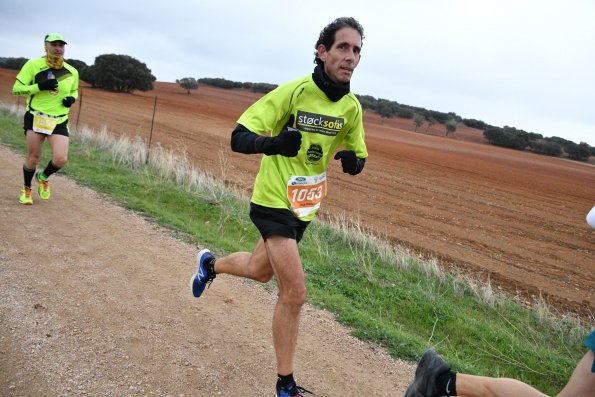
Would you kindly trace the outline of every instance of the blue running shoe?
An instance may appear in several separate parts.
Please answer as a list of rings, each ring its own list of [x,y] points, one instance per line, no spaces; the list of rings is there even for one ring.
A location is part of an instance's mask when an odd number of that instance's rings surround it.
[[[450,365],[446,362],[432,349],[427,349],[422,356],[416,369],[414,381],[410,384],[405,393],[405,397],[427,397],[437,395],[439,395],[438,386],[436,385],[436,381],[439,375],[443,373],[451,370]]]
[[[197,298],[201,296],[205,288],[215,279],[216,275],[214,271],[212,266],[207,266],[211,261],[215,259],[214,257],[208,249],[202,249],[197,255],[197,269],[194,275],[192,276],[190,284],[192,289],[193,296]]]
[[[276,397],[304,397],[304,393],[315,395],[311,392],[301,387],[296,385],[296,383],[292,383],[284,387],[277,386]]]

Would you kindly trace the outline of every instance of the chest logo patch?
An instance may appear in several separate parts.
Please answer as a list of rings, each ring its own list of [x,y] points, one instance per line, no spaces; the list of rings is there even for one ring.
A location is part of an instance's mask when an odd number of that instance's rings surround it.
[[[323,156],[323,150],[321,145],[315,144],[311,144],[307,151],[307,164],[311,164],[313,165],[318,164]]]

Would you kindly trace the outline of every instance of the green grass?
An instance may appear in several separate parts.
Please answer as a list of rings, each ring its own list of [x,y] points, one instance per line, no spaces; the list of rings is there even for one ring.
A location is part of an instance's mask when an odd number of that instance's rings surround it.
[[[358,226],[338,219],[333,222],[314,221],[306,233],[300,249],[307,276],[309,302],[336,314],[338,321],[350,327],[354,335],[375,345],[384,347],[395,357],[416,360],[426,347],[434,347],[459,371],[482,375],[512,377],[526,382],[549,394],[555,394],[563,387],[584,351],[581,341],[593,324],[584,325],[572,317],[556,317],[550,313],[527,309],[512,300],[491,294],[491,290],[452,276],[438,271],[435,263],[418,259],[397,248],[390,246],[380,238],[362,233]],[[258,236],[248,217],[247,200],[224,190],[215,190],[203,196],[199,190],[173,181],[177,178],[141,161],[135,161],[106,144],[80,138],[74,132],[68,164],[61,173],[110,197],[122,206],[133,210],[170,229],[180,238],[192,244],[208,245],[217,254],[252,250]],[[26,151],[19,119],[3,109],[0,113],[0,143],[22,154]],[[49,148],[45,145],[42,165],[48,161]],[[135,155],[139,153],[142,160],[142,150],[134,150]],[[266,288],[275,288],[271,282]]]

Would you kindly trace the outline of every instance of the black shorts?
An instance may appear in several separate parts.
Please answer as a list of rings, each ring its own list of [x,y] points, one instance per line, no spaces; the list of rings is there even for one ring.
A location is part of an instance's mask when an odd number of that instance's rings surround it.
[[[67,120],[62,123],[57,124],[52,134],[53,135],[61,135],[69,137],[68,120]],[[23,127],[25,135],[28,130],[33,130],[33,114],[26,110],[24,117],[24,123]]]
[[[261,206],[250,202],[250,217],[252,221],[258,229],[264,240],[271,236],[276,235],[293,239],[299,242],[302,238],[303,234],[310,222],[299,220],[290,210],[284,209],[272,208]]]

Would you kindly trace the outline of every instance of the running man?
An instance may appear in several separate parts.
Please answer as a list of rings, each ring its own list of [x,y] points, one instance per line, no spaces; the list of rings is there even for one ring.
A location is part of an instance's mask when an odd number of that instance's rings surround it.
[[[232,151],[248,154],[264,154],[254,185],[251,201],[250,218],[261,233],[253,252],[238,252],[216,259],[207,248],[197,254],[197,269],[191,280],[192,294],[198,298],[217,274],[230,274],[266,283],[275,276],[279,291],[278,300],[274,310],[272,330],[277,366],[276,396],[280,397],[301,396],[308,391],[296,385],[293,373],[301,307],[306,302],[306,283],[298,245],[308,224],[312,221],[327,192],[327,168],[332,158],[341,161],[343,172],[357,176],[363,169],[367,155],[362,118],[362,107],[350,89],[350,79],[359,62],[364,34],[362,26],[353,18],[344,17],[334,20],[321,31],[315,46],[315,69],[311,75],[283,84],[250,106],[241,116],[231,138]]]
[[[49,182],[49,177],[63,167],[67,161],[69,141],[68,116],[71,107],[78,97],[78,87],[79,79],[77,70],[64,61],[64,52],[66,43],[62,35],[55,33],[50,33],[45,36],[44,43],[46,56],[31,59],[25,63],[17,75],[13,88],[13,95],[18,96],[27,96],[27,106],[24,118],[24,128],[27,145],[27,157],[23,166],[24,184],[22,188],[19,200],[21,204],[33,205],[32,188],[32,178],[36,177],[38,184],[38,195],[43,200],[49,200],[51,193]],[[46,138],[52,150],[52,157],[43,171],[36,173],[36,169],[41,157],[43,143]]]

